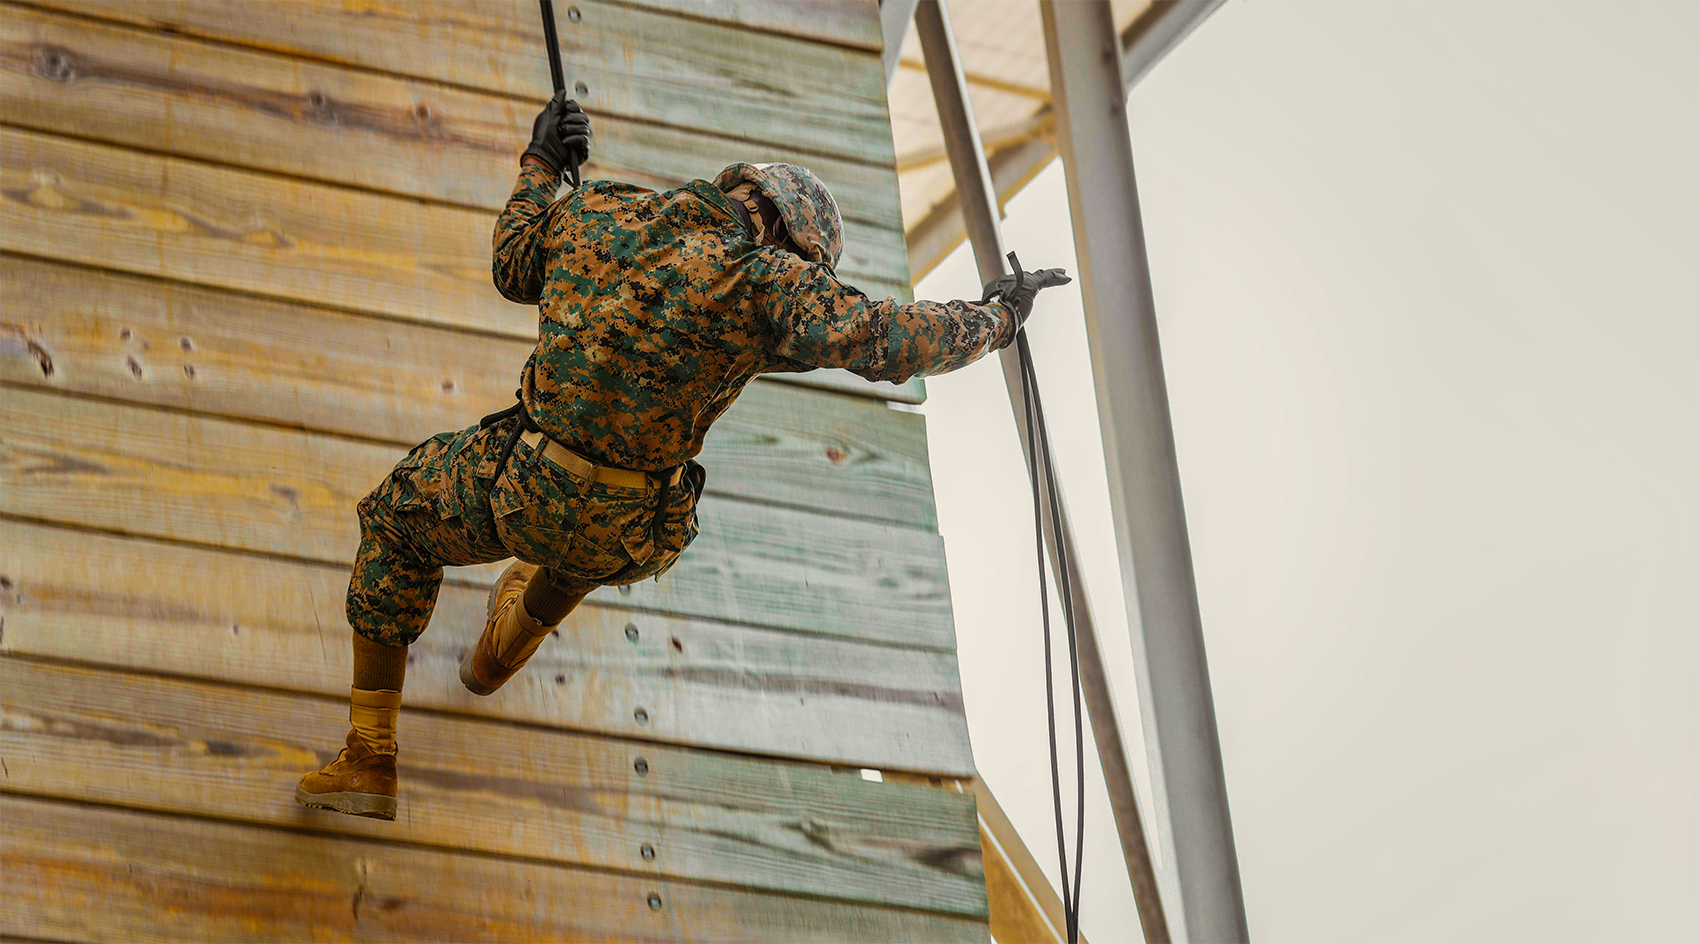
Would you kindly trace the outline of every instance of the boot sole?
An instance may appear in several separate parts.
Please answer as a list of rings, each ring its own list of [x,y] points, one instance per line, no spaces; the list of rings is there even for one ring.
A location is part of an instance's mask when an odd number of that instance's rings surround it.
[[[389,821],[395,821],[397,809],[397,798],[390,796],[353,792],[335,792],[319,794],[310,793],[298,786],[295,795],[296,801],[304,807],[327,810],[352,815]]]
[[[476,655],[476,648],[465,656],[459,668],[459,675],[464,687],[473,693],[482,696],[491,695],[496,689],[485,686],[478,680],[472,669],[472,663]]]

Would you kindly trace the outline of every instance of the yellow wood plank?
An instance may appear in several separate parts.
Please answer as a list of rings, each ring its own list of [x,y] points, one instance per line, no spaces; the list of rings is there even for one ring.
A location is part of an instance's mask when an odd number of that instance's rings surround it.
[[[309,433],[15,389],[6,391],[7,409],[0,416],[0,514],[347,565],[359,542],[353,505],[388,473],[404,450]],[[706,495],[699,510],[703,534],[666,576],[621,590],[620,600],[637,608],[942,650],[955,649],[942,540],[930,532]],[[451,579],[489,581],[496,567],[452,571]]]
[[[986,907],[972,797],[902,784],[871,784],[825,767],[763,760],[405,711],[400,723],[400,811],[394,824],[308,811],[291,802],[295,778],[332,760],[347,730],[347,698],[309,697],[0,658],[1,756],[7,757],[6,791],[544,860],[984,917]],[[633,769],[638,756],[647,763],[647,774]]]
[[[0,127],[0,249],[430,323],[452,325],[523,338],[536,337],[535,308],[506,302],[489,282],[492,214],[330,187],[64,139],[35,132]],[[883,282],[849,271],[845,277],[875,293]]]
[[[556,6],[564,79],[587,107],[643,120],[846,156],[887,167],[895,163],[879,54],[616,4],[580,0]],[[52,0],[47,5],[88,15],[298,56],[532,99],[547,98],[551,85],[537,5],[533,3],[442,0],[427,5],[337,2],[228,4],[212,0]],[[580,20],[569,20],[567,6],[580,10]]]
[[[409,940],[524,941],[987,941],[986,924],[977,920],[703,886],[682,882],[297,832],[11,796],[0,798],[0,858],[7,866],[7,894],[0,897],[0,933],[78,940],[147,941]]]
[[[369,317],[0,255],[0,366],[0,383],[80,393],[412,445],[440,431],[464,427],[510,402],[531,343],[424,326],[403,327]],[[875,402],[758,381],[711,430],[701,459],[710,471],[710,492],[928,528],[936,527],[922,416],[889,410]]]
[[[539,103],[227,46],[18,6],[0,5],[0,121],[43,131],[492,210],[505,204]],[[643,123],[594,111],[596,144],[586,179],[616,179],[664,190],[738,161],[785,161],[809,166],[832,188],[846,217],[848,270],[867,271],[874,260],[906,262],[894,169],[773,144]]]
[[[999,944],[1065,944],[1066,917],[1061,899],[983,780],[976,777],[962,785],[977,798],[977,810],[990,912],[990,924]],[[1135,928],[1128,939],[1137,940]]]
[[[484,624],[484,591],[449,582],[441,590],[432,627],[410,649],[408,705],[454,713],[886,770],[908,769],[960,776],[974,770],[953,653],[893,648],[611,606],[619,595],[580,607],[519,675],[492,698],[473,697],[459,684],[456,666]],[[0,519],[0,653],[82,661],[338,697],[345,694],[350,672],[349,630],[344,614],[347,569]],[[639,725],[634,710],[642,707],[648,719]]]

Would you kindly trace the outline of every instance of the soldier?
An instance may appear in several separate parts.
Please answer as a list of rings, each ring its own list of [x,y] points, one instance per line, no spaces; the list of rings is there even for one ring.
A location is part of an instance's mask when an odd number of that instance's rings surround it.
[[[545,637],[596,587],[631,583],[665,572],[694,539],[705,472],[694,460],[711,425],[758,374],[840,367],[877,382],[954,371],[1012,342],[1040,289],[1070,281],[1058,268],[993,282],[980,303],[873,301],[833,276],[843,241],[834,197],[808,169],[786,164],[737,164],[665,194],[611,181],[593,181],[555,200],[569,159],[589,156],[589,121],[577,103],[558,93],[539,114],[512,194],[494,229],[493,278],[503,297],[539,307],[540,339],[522,372],[517,405],[462,431],[441,433],[416,447],[357,508],[362,533],[346,604],[353,635],[352,728],[336,761],[302,778],[295,797],[303,805],[393,821],[396,808],[396,728],[408,648],[428,624],[444,568],[515,558],[489,594],[486,626],[459,669],[466,688],[490,695],[525,664]]]

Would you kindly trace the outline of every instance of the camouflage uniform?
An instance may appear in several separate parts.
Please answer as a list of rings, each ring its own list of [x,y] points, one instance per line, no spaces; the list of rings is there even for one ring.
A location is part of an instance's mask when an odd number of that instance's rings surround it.
[[[505,298],[540,307],[540,339],[521,375],[520,401],[543,434],[598,464],[661,473],[697,456],[711,425],[758,374],[838,366],[875,381],[895,382],[963,367],[1014,339],[1016,316],[1004,303],[875,301],[833,275],[843,245],[837,208],[826,189],[801,167],[737,164],[723,171],[715,183],[698,179],[665,194],[611,181],[590,182],[556,202],[557,175],[546,167],[525,166],[494,232],[493,277]],[[480,564],[513,556],[548,568],[564,592],[643,579],[666,570],[696,535],[696,491],[689,487],[632,489],[584,483],[521,444],[497,477],[496,460],[510,429],[499,426],[441,434],[415,448],[359,507],[362,537],[347,601],[351,625],[366,638],[393,646],[411,643],[428,623],[443,565]],[[722,190],[750,181],[778,207],[799,255],[753,242],[740,211]]]

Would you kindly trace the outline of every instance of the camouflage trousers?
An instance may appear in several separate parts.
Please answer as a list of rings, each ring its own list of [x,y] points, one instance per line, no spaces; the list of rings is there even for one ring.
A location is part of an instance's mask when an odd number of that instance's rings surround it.
[[[541,566],[562,593],[579,595],[599,586],[631,583],[666,572],[698,533],[696,510],[701,478],[693,490],[686,475],[677,486],[630,488],[585,481],[519,442],[498,478],[495,463],[512,427],[512,420],[494,426],[441,433],[415,447],[358,506],[361,537],[347,596],[347,616],[353,629],[372,641],[391,646],[408,646],[424,631],[432,613],[445,566],[465,566],[515,558]]]

